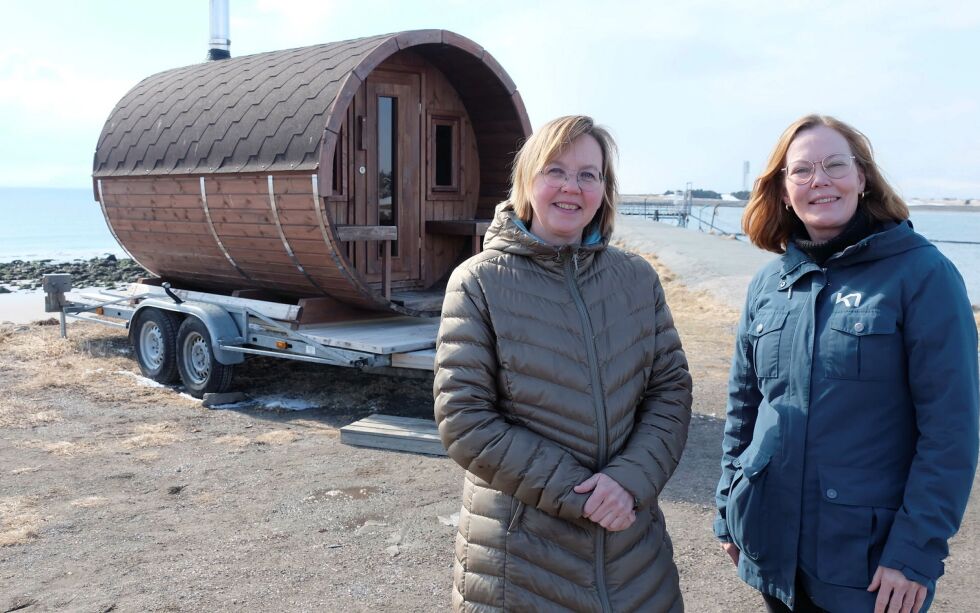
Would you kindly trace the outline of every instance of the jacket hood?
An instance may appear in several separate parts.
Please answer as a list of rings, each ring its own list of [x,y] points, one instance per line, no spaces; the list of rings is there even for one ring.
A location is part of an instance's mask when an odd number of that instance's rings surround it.
[[[585,231],[587,238],[583,244],[573,245],[552,245],[543,241],[529,230],[517,215],[512,203],[506,201],[496,206],[494,218],[485,236],[484,249],[529,257],[539,257],[558,258],[567,253],[577,253],[580,258],[587,255],[593,255],[607,247],[610,237],[600,234],[596,221],[589,225]]]
[[[911,250],[933,245],[930,241],[914,231],[911,221],[907,219],[900,222],[886,221],[882,229],[868,236],[828,259],[825,266],[844,266],[881,259]],[[787,247],[784,257],[780,258],[782,265],[781,275],[791,284],[803,274],[815,266],[809,256],[791,241]],[[810,263],[811,267],[804,265]]]

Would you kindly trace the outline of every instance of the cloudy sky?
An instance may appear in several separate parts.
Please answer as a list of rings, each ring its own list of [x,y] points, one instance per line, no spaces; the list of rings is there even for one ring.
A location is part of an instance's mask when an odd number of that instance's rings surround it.
[[[518,85],[534,127],[558,115],[586,112],[611,129],[620,144],[622,187],[626,193],[660,192],[687,184],[722,191],[742,189],[742,161],[758,172],[783,127],[808,111],[834,114],[869,135],[887,175],[906,197],[980,198],[980,5],[972,0],[924,3],[899,0],[783,2],[703,0],[521,1],[230,0],[233,56],[410,29],[437,28],[453,30],[474,40],[493,54]],[[0,45],[0,186],[88,187],[93,151],[105,119],[120,98],[141,79],[159,71],[202,61],[208,40],[208,0],[91,0],[5,3]]]

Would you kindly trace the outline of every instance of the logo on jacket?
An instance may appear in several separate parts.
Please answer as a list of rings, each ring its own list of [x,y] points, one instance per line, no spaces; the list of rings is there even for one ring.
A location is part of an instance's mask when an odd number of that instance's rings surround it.
[[[839,291],[835,296],[835,305],[843,302],[848,308],[861,306],[860,305],[862,294],[857,292],[844,295]]]

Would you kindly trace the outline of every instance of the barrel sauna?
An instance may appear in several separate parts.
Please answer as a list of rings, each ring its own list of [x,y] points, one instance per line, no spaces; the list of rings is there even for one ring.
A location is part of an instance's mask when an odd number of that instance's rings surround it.
[[[446,278],[458,262],[480,249],[480,241],[496,204],[506,196],[512,155],[531,131],[527,113],[515,85],[491,55],[471,40],[443,29],[404,32],[213,61],[163,72],[145,79],[122,98],[106,121],[94,155],[94,191],[112,234],[135,261],[160,278],[191,289],[249,295],[261,293],[287,299],[316,298],[347,308],[425,315],[438,315]]]

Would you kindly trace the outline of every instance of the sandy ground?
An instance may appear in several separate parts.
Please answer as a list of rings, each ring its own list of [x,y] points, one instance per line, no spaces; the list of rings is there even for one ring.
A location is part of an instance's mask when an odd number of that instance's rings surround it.
[[[68,340],[58,339],[57,326],[0,325],[0,524],[0,611],[439,611],[448,610],[454,529],[462,471],[447,458],[348,447],[340,443],[338,428],[373,412],[431,418],[431,378],[403,379],[364,374],[351,370],[261,359],[250,360],[236,372],[236,382],[254,401],[246,408],[207,410],[197,401],[141,379],[122,332],[89,324],[71,324]],[[695,380],[695,415],[683,460],[662,497],[688,610],[697,612],[760,611],[758,596],[740,581],[710,532],[725,400],[725,389],[737,308],[717,297],[719,289],[683,287],[664,263],[658,263]],[[934,611],[959,612],[973,609],[973,584],[980,568],[980,515],[974,498],[949,560]],[[269,408],[284,404],[316,407],[303,412]]]
[[[51,315],[45,313],[44,304],[44,293],[40,291],[16,291],[9,293],[0,293],[0,322],[24,324],[51,317]]]

